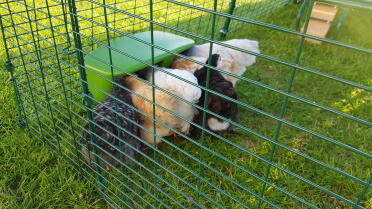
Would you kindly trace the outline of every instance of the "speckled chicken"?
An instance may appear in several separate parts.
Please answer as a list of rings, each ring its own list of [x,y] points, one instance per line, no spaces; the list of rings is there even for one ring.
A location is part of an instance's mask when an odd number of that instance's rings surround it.
[[[111,93],[117,100],[110,96],[106,97],[101,103],[94,107],[93,118],[95,129],[97,146],[97,150],[100,157],[112,165],[102,162],[107,167],[118,166],[120,160],[128,164],[132,163],[130,157],[134,158],[136,154],[136,149],[140,149],[142,144],[139,140],[129,134],[130,133],[135,136],[139,136],[139,128],[133,122],[138,123],[138,115],[136,111],[128,106],[129,105],[133,106],[130,92],[115,84],[116,83],[126,87],[125,77],[115,77],[113,87]],[[83,146],[82,151],[85,156],[85,160],[89,162],[89,158],[94,163],[94,159],[92,142],[88,131],[89,127],[87,123],[83,135],[86,139],[82,142],[89,144],[87,148]],[[88,159],[88,149],[90,151],[90,155]],[[128,144],[135,148],[135,149],[131,148]],[[91,164],[94,168],[95,164]]]

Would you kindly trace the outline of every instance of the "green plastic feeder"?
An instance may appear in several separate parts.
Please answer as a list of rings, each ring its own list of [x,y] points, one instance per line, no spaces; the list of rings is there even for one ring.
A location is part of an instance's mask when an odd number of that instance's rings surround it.
[[[111,91],[111,84],[112,76],[123,76],[129,73],[133,73],[147,67],[147,65],[137,61],[121,53],[111,49],[112,65],[116,67],[116,68],[111,69],[110,63],[109,48],[105,46],[101,46],[85,56],[85,66],[90,69],[86,71],[88,83],[94,85],[95,87],[89,85],[89,89],[95,99],[101,102],[108,95],[101,91],[104,91],[108,93]],[[111,47],[125,53],[129,54],[139,60],[149,63],[151,63],[151,46],[128,37],[123,37],[110,43]],[[194,45],[194,41],[191,39],[176,35],[171,33],[159,31],[153,31],[154,39],[154,44],[170,51],[180,53],[190,48]],[[174,55],[158,49],[154,48],[154,57],[155,63],[162,62],[165,67],[169,66],[174,58]],[[146,42],[151,43],[151,31],[134,34],[133,36]],[[108,81],[103,76],[109,79]]]

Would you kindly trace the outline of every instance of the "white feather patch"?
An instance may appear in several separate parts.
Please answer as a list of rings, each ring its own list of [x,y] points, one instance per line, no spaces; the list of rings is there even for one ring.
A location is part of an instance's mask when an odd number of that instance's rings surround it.
[[[209,118],[208,121],[208,125],[211,130],[215,131],[219,131],[226,130],[228,128],[230,124],[229,123],[224,121],[222,122],[221,123],[218,119],[214,118]]]
[[[156,71],[155,74],[155,83],[158,87],[170,90],[174,90],[178,96],[179,96],[191,102],[196,103],[199,99],[201,96],[201,89],[197,87],[183,81],[169,74],[165,73],[161,71]],[[196,77],[191,73],[185,70],[163,68],[163,70],[187,80],[195,84],[198,84],[198,81]],[[149,82],[153,80],[150,74]]]

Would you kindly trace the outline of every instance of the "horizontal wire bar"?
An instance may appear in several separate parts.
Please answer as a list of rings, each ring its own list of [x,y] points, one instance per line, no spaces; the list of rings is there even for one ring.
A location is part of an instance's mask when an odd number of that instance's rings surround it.
[[[224,140],[226,140],[225,138]],[[244,148],[243,147],[243,149],[244,149]]]
[[[67,157],[76,167],[80,167],[75,160],[73,160],[66,154],[61,155],[61,154],[56,151],[55,149],[52,149],[56,154],[62,157]],[[80,163],[82,163],[92,171],[96,174],[104,178],[104,177],[95,170],[93,168],[89,167],[85,161],[80,161]],[[97,181],[93,183],[91,180],[87,179],[85,180],[87,180],[94,185],[96,184],[100,184],[104,185],[105,189],[111,190],[108,187],[101,182]],[[69,151],[71,155],[73,155],[75,158],[76,156],[72,151],[62,144],[61,145],[65,150]],[[124,193],[112,183],[113,182],[108,181],[111,185],[115,187],[121,193],[125,195],[127,195]],[[89,175],[90,177],[94,179],[94,178],[89,172],[85,172],[83,173]],[[117,197],[117,195],[111,191],[114,196],[116,196],[116,198],[120,199],[122,198]],[[40,134],[39,132],[34,129],[36,128],[31,127],[34,131],[39,133]],[[106,171],[107,173],[108,174],[114,177],[111,173]],[[72,167],[78,172],[79,172],[73,165]],[[126,185],[121,182],[121,183],[124,187]],[[53,136],[48,133],[49,136],[52,137],[54,137]],[[46,143],[44,142],[38,137],[41,142]],[[87,177],[84,175],[83,175],[85,179]],[[141,207],[140,204],[139,206]],[[32,123],[34,123],[33,121]],[[100,192],[102,192],[101,190]],[[119,181],[120,183],[120,180]]]
[[[253,81],[242,76],[238,76],[234,74],[217,68],[204,63],[199,62],[191,59],[185,56],[171,51],[156,45],[153,45],[150,43],[135,37],[127,33],[121,32],[114,29],[108,27],[103,24],[100,26],[105,27],[135,40],[166,52],[183,58],[201,65],[206,66],[217,71],[239,79],[244,80],[250,83],[258,85],[256,83],[262,84],[262,88],[265,84],[257,82],[251,82]],[[278,93],[285,95],[291,95],[291,97],[311,105],[316,106],[329,111],[332,110],[331,112],[342,116],[357,122],[361,123],[370,127],[372,127],[372,123],[368,122],[356,117],[346,114],[325,106],[318,104],[306,99],[299,100],[297,97],[283,91],[276,89]],[[117,52],[147,65],[161,70],[162,69],[155,66],[153,66],[149,63],[147,63],[134,57],[129,54],[115,48],[111,47],[104,43],[96,40],[81,33],[78,34],[101,45],[111,49]],[[173,76],[190,84],[197,86],[197,85],[190,82],[174,75]],[[224,97],[231,101],[234,99],[229,98],[224,95],[220,94],[219,96]],[[113,66],[109,63],[107,63],[103,60],[99,60],[108,65]],[[204,87],[206,91],[212,92],[212,91]],[[84,51],[82,51],[86,54],[94,57],[88,53]],[[115,68],[120,71],[124,71],[120,67],[119,69]],[[224,45],[226,47],[233,47],[229,45]],[[212,93],[218,95],[217,91]],[[171,73],[163,71],[168,74],[172,74]],[[202,88],[201,85],[197,87]],[[241,48],[235,48],[236,50]],[[290,67],[298,68],[294,66]],[[98,22],[93,21],[97,24]],[[368,88],[370,87],[365,87]]]
[[[338,77],[326,74],[319,71],[316,71],[310,68],[304,67],[292,62],[284,61],[280,59],[266,55],[256,53],[236,47],[229,45],[222,43],[224,42],[217,41],[189,32],[170,26],[151,20],[147,18],[132,14],[128,12],[99,3],[92,0],[87,0],[87,1],[115,10],[119,11],[122,13],[127,14],[132,16],[163,27],[185,34],[210,42],[229,48],[259,57],[285,65],[291,67],[304,71],[334,80],[358,88],[363,89],[367,91],[372,92],[372,88],[367,86],[362,85],[354,82],[339,78]],[[310,35],[299,32],[294,31],[287,29],[298,35],[314,38]],[[91,22],[94,21],[80,15],[72,14],[73,15],[80,18],[85,19]],[[108,27],[99,23],[98,23],[103,27]],[[372,53],[372,49],[368,53]],[[77,31],[71,31],[75,33]],[[283,28],[278,26],[276,27]],[[265,24],[267,23],[262,23]],[[322,38],[317,38],[320,39]]]
[[[291,97],[303,102],[316,106],[347,118],[369,126],[372,127],[372,123],[363,120],[347,114],[334,110],[331,108],[326,107],[313,102],[309,100],[303,99],[300,100],[301,97],[296,98],[296,96],[291,96]],[[231,101],[232,99],[216,92],[214,92],[208,89],[203,89],[205,90],[215,94],[224,98]],[[150,45],[152,44],[142,40],[125,33],[125,35],[143,43]],[[235,77],[236,75],[233,74],[225,71],[223,71],[214,67],[211,66],[209,67],[218,71]],[[106,45],[108,47],[137,61],[134,57],[132,57],[128,54],[124,53],[121,51],[117,51],[117,49],[110,47]],[[170,51],[160,47],[153,45],[155,47],[172,54],[179,55],[181,55]],[[276,89],[275,93],[276,92],[289,96],[290,94],[287,93],[283,91]],[[172,75],[175,77],[188,83],[192,85],[196,85],[192,83],[179,77]],[[238,79],[249,81],[250,79],[245,78],[239,75]],[[258,84],[257,83],[261,84],[260,86],[264,87],[265,84],[262,84],[258,82],[251,82],[252,80],[248,83]],[[208,65],[203,63],[197,62],[194,63],[205,65],[203,66],[210,66]],[[194,61],[182,55],[179,57],[183,57],[191,61]],[[349,146],[349,150],[350,149],[354,149],[354,152],[359,151]],[[101,43],[101,45],[105,45],[101,42],[91,39],[97,42]],[[240,102],[239,104],[245,106],[246,104]],[[239,101],[235,100],[234,102],[238,103]],[[107,27],[106,25],[102,25],[103,27]],[[162,70],[161,68],[157,68],[158,70]],[[275,88],[273,88],[269,90],[275,90]],[[344,145],[342,146],[346,147],[349,145]],[[151,64],[147,63],[146,64],[150,66],[150,65]],[[165,72],[165,73],[170,74],[169,72]],[[201,88],[201,85],[197,87]],[[291,125],[288,122],[287,125]],[[85,36],[86,35],[80,34],[81,35]],[[45,27],[47,26],[41,25]],[[109,62],[108,65],[110,65]]]
[[[97,136],[99,137],[98,134]],[[97,123],[96,125],[98,125]],[[107,131],[107,130],[106,129],[106,131]],[[103,139],[103,138],[102,137],[102,139]],[[125,142],[124,141],[124,143],[125,143]]]
[[[108,132],[107,130],[98,124],[95,123],[96,126],[100,126],[99,127],[107,132]],[[121,128],[122,127],[116,127],[119,128],[123,131],[127,132],[126,130]],[[95,109],[91,109],[93,112],[99,115],[98,113],[93,110]],[[104,139],[99,136],[95,134],[95,135],[103,140],[106,140]],[[140,138],[143,143],[147,143],[144,141]],[[113,123],[111,124],[117,126],[117,124]],[[78,115],[73,111],[74,114],[78,116],[80,115]],[[116,138],[118,136],[112,135]],[[142,125],[141,128],[145,129]],[[128,143],[124,141],[122,141],[125,143]],[[133,147],[133,149],[137,149],[135,148]],[[93,122],[94,124],[94,121],[90,121]],[[102,114],[101,117],[103,117]],[[136,137],[137,139],[139,138],[137,137]],[[117,138],[117,139],[121,140],[118,138]],[[162,138],[163,140],[165,139],[163,138]],[[231,194],[230,197],[232,197]],[[52,95],[51,97],[53,98]],[[70,98],[69,100],[71,101]],[[116,113],[119,114],[121,113]],[[89,121],[91,120],[86,120]],[[147,128],[146,130],[148,131]],[[147,145],[149,146],[148,143]],[[51,86],[50,88],[52,88]],[[60,94],[62,94],[61,92]],[[62,103],[61,105],[63,105]],[[114,111],[113,109],[112,111]],[[122,154],[124,154],[123,152]],[[187,184],[186,182],[185,184]],[[223,192],[222,190],[221,192]]]
[[[148,204],[154,208],[156,208],[152,205],[139,194],[132,189],[128,186],[123,183],[122,180],[120,180],[115,176],[101,167],[111,178],[113,178],[119,182],[127,189],[131,190],[132,193],[139,197]],[[144,191],[153,198],[156,200],[158,199],[149,191],[144,188],[136,182],[133,179],[122,173],[122,177],[123,176],[127,179],[133,183],[138,187]],[[70,152],[70,154],[76,157],[72,150],[69,149],[63,144],[60,145]],[[126,194],[121,190],[115,185],[109,181],[106,182],[108,182],[113,186],[121,192],[119,193]],[[86,162],[82,160],[81,162],[83,162],[86,166],[92,170],[92,171],[97,172],[97,171],[90,167]],[[170,207],[166,205],[163,201],[158,200],[162,205],[163,203],[165,207],[170,208]],[[77,150],[80,154],[84,154],[81,150]],[[48,133],[49,137],[54,138],[53,136]],[[63,141],[68,143],[70,143],[66,140]],[[59,129],[62,131],[63,131],[63,129]]]
[[[313,184],[312,186],[314,186]],[[349,203],[350,203],[350,202],[349,201]]]
[[[24,32],[26,33],[17,34],[17,36],[13,35],[11,36],[5,37],[5,39],[18,38],[16,37],[23,36],[31,34],[28,32]],[[43,28],[38,30],[39,33],[44,31],[44,30],[48,31],[51,29],[47,28]],[[54,37],[52,36],[44,36],[44,39],[51,39]],[[63,24],[59,25],[53,25],[53,28],[63,26],[65,25]],[[69,42],[61,42],[63,43],[58,43],[58,45],[60,45],[68,43]],[[12,49],[17,47],[9,48],[8,46],[8,49]],[[16,25],[14,26],[17,26],[21,27],[22,26]],[[8,26],[12,28],[13,26]],[[22,44],[18,46],[23,46]],[[7,21],[9,21],[8,19]]]
[[[104,140],[107,144],[107,140],[106,142],[105,139],[100,137],[101,136],[94,134],[98,137],[102,139],[100,140]],[[78,114],[73,111],[72,111],[74,115],[79,116],[79,114]],[[165,182],[167,181],[162,180],[163,182],[169,185],[169,183]],[[99,124],[95,124],[97,126],[101,126]],[[54,109],[58,111],[58,110],[53,107],[53,109]],[[146,167],[142,165],[143,166],[139,165],[142,167]],[[188,198],[190,197],[183,195]],[[101,128],[105,130],[102,126]],[[179,189],[178,192],[181,192]],[[122,141],[125,143],[128,143],[126,142]],[[108,132],[107,129],[106,132]],[[75,123],[74,120],[73,122]],[[92,122],[94,122],[93,120]],[[46,125],[45,123],[44,125]],[[134,149],[136,149],[135,147]],[[124,154],[123,152],[122,154]],[[180,178],[179,176],[178,178]],[[21,92],[22,92],[22,91],[21,90]],[[62,93],[61,92],[61,94],[62,94]],[[39,95],[38,94],[38,96],[39,96]],[[51,97],[52,97],[52,96],[51,95]],[[40,107],[40,106],[39,105],[39,107]],[[96,114],[97,114],[97,113],[96,112]],[[79,135],[80,135],[80,134],[79,133]],[[119,151],[120,151],[120,150],[119,149]],[[114,156],[114,158],[115,158],[115,157]],[[168,170],[168,172],[169,172],[169,171]],[[159,178],[159,177],[158,176],[158,178]],[[171,187],[172,187],[172,186],[171,185]]]
[[[238,165],[233,162],[229,160],[226,160],[227,159],[223,157],[222,159],[225,159],[226,161],[234,165]],[[209,152],[214,153],[214,151],[210,150],[208,150]],[[289,170],[284,169],[285,172],[288,173],[287,171]],[[267,183],[272,184],[270,182]],[[193,141],[192,138],[191,141]],[[207,165],[206,165],[207,167],[209,166]],[[165,141],[164,138],[163,140]],[[275,167],[277,167],[276,165]],[[294,177],[296,177],[295,175]],[[257,155],[256,156],[257,158]],[[240,167],[241,169],[241,166]],[[246,172],[246,169],[245,170]],[[275,185],[274,186],[275,188]]]
[[[137,171],[132,170],[132,172],[136,174],[136,175],[141,177],[142,179],[146,180],[146,178],[136,172]],[[82,153],[81,152],[80,149],[78,152]],[[121,174],[124,176],[124,175],[122,172]],[[164,204],[164,202],[160,202],[163,204]],[[46,126],[45,122],[44,125]],[[139,186],[140,188],[140,185],[136,185]],[[166,207],[169,208],[171,207]],[[57,110],[56,108],[55,110]],[[61,130],[63,130],[62,128]],[[98,136],[97,134],[96,136]],[[66,140],[65,142],[67,142]],[[177,202],[176,200],[175,202]],[[40,106],[39,105],[39,107],[40,107]],[[53,108],[54,108],[54,107],[53,106]],[[44,117],[45,117],[45,116],[44,115]],[[33,123],[34,123],[34,122],[33,121]],[[69,142],[68,141],[68,143],[69,143]],[[71,153],[72,155],[72,152]],[[101,160],[102,160],[102,159],[101,158]],[[119,161],[119,160],[118,159],[118,161]],[[137,163],[138,165],[138,162]],[[119,170],[119,172],[120,172],[120,171]],[[132,181],[133,181],[133,180],[132,179]],[[159,189],[158,188],[158,190],[159,190]],[[154,198],[155,198],[155,197],[154,196]]]
[[[156,199],[156,197],[151,193],[149,192],[151,191],[146,190],[140,185],[131,178],[124,174],[121,175],[123,176],[130,181],[143,190],[153,198]],[[116,180],[120,182],[122,182],[114,176],[109,172],[107,173]],[[133,192],[134,192],[133,190],[124,184],[121,185],[125,186],[128,190],[129,189]],[[143,199],[143,197],[136,193],[138,196],[139,197],[145,201],[147,201]],[[72,146],[69,141],[65,140],[64,141],[68,143]],[[66,133],[63,129],[59,129],[62,131],[66,134]],[[83,153],[79,150],[78,152],[82,154],[85,154]],[[71,154],[73,154],[74,155],[72,151],[70,149]],[[159,203],[164,204],[164,202],[161,202]],[[165,207],[169,208],[171,207],[167,206]],[[54,110],[58,111],[57,109]],[[83,161],[84,163],[86,162],[84,161]],[[88,165],[87,165],[88,167],[90,166]]]
[[[115,125],[117,124],[112,124]],[[52,86],[51,88],[53,88]],[[119,128],[121,128],[120,126]],[[120,114],[120,113],[119,112],[119,114]],[[143,127],[142,126],[142,128],[143,128]],[[124,131],[125,131],[125,130],[124,129]],[[233,181],[233,183],[234,183],[234,182]],[[235,182],[235,184],[236,184],[236,183]]]
[[[328,165],[323,163],[323,162],[316,160],[317,163],[319,164],[319,162],[323,164],[320,164],[320,165],[324,166],[328,168],[333,168],[331,169],[339,173],[340,174],[346,176],[347,178],[349,174],[343,172],[338,169],[331,167]],[[279,146],[283,147],[283,146],[287,148],[284,149],[286,149],[300,155],[301,156],[308,156],[303,154],[302,153],[290,148],[288,148],[287,146],[280,144]],[[352,179],[356,181],[358,181],[358,182],[363,184],[363,181],[357,178],[353,177]],[[313,160],[311,158],[310,156],[310,159],[305,157],[305,158],[310,160],[311,161],[315,161]],[[224,137],[223,140],[223,141],[228,142]],[[239,146],[240,150],[241,148],[238,144],[238,146],[235,145],[235,148]],[[244,151],[246,152],[246,150],[244,147],[243,150]],[[279,142],[274,141],[276,142],[275,144]],[[237,125],[239,125],[238,127],[241,125],[239,124]],[[245,128],[244,126],[243,130]],[[151,102],[153,101],[148,101]],[[161,107],[160,104],[159,106]],[[155,105],[157,105],[156,103]],[[263,139],[265,139],[264,137]]]
[[[54,107],[53,106],[53,108],[54,108]]]
[[[331,44],[344,47],[347,48],[356,50],[367,53],[372,54],[372,50],[359,47],[326,38],[322,38],[317,36],[308,34],[283,27],[270,24],[250,19],[233,15],[231,14],[218,12],[213,10],[208,9],[195,6],[178,1],[174,0],[163,0],[165,1],[180,5],[187,7],[205,12],[210,14],[214,14],[220,16],[252,24],[260,26],[267,28],[274,29],[279,31],[301,36],[308,38],[322,41]],[[95,0],[87,0],[91,2]]]
[[[117,124],[113,123],[111,124],[117,126]],[[123,131],[127,131],[125,130],[124,130],[120,127],[116,127],[122,129]],[[178,165],[183,166],[181,163],[180,165],[177,161]],[[145,143],[147,142],[143,141],[141,142]],[[104,129],[104,128],[100,126],[101,127],[100,128]],[[115,137],[117,136],[112,135]],[[103,117],[102,114],[101,117]],[[99,126],[100,125],[96,124],[97,125]],[[169,158],[169,156],[166,157]],[[93,108],[92,110],[94,111]],[[96,111],[95,113],[97,114]],[[114,111],[113,109],[112,111]],[[118,114],[120,114],[119,112]],[[93,120],[92,122],[94,122]],[[124,143],[126,143],[125,141]]]

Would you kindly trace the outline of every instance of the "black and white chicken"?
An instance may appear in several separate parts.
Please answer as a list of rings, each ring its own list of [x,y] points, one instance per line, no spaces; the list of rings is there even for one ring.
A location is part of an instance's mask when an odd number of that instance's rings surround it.
[[[236,103],[228,100],[222,97],[210,92],[208,96],[207,106],[209,110],[223,117],[235,122],[239,121],[239,116],[238,107]],[[215,70],[211,69],[210,76],[209,89],[219,93],[225,96],[233,99],[238,100],[237,94],[233,87],[232,83],[224,78],[221,73]],[[231,133],[235,132],[231,129],[230,123],[220,119],[212,115],[207,113],[206,117],[207,121],[207,127],[211,130],[221,133]],[[198,84],[205,87],[207,79],[207,67],[204,67],[194,72],[195,77],[198,79]],[[211,65],[216,67],[219,60],[219,55],[214,53],[211,57]],[[200,111],[195,117],[194,121],[200,125],[202,124],[203,113]],[[205,90],[202,90],[202,94],[197,104],[202,107],[204,104]],[[200,129],[195,129],[192,131],[196,134],[200,132]]]

